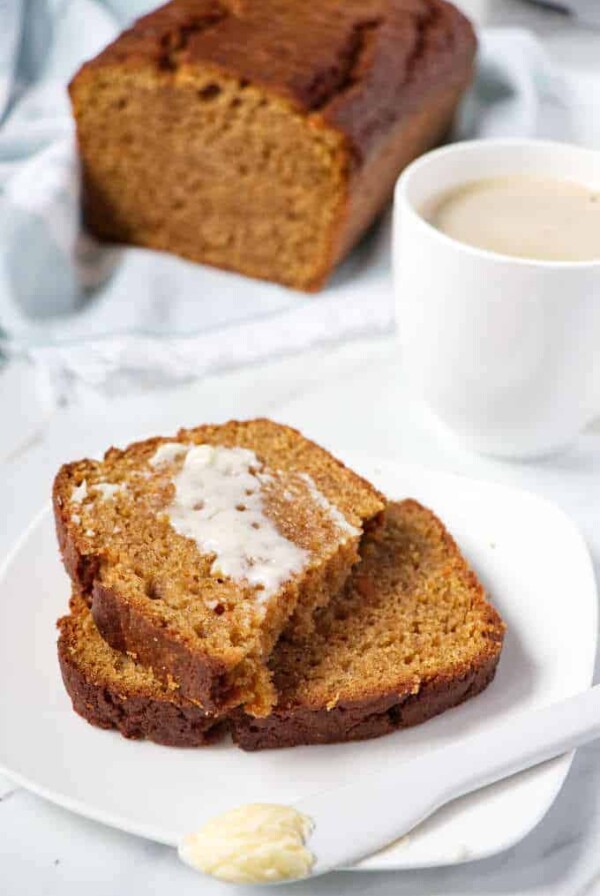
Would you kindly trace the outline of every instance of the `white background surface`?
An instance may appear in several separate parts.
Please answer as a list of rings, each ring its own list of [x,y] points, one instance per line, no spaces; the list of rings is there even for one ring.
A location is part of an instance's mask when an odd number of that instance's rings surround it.
[[[262,413],[299,426],[320,441],[526,487],[557,501],[581,527],[600,571],[600,427],[588,429],[569,453],[542,462],[514,465],[473,456],[441,434],[422,409],[413,405],[400,380],[395,342],[389,339],[352,343],[213,377],[171,393],[144,395],[122,406],[90,397],[82,406],[50,412],[35,372],[18,364],[0,373],[0,555],[44,501],[58,463],[112,440],[117,419],[133,434],[150,425],[160,403],[160,417],[171,416],[174,425]],[[13,896],[81,896],[112,896],[116,894],[203,894],[233,892],[222,886],[209,884],[178,863],[171,850],[86,822],[2,781],[0,785],[0,892]],[[281,890],[301,896],[329,896],[342,893],[381,896],[500,896],[600,894],[600,745],[579,750],[567,782],[545,820],[518,846],[494,858],[466,866],[431,871],[364,875],[337,874],[317,883]],[[532,24],[568,77],[574,105],[588,114],[579,115],[578,142],[600,147],[600,33],[571,25],[555,14],[532,11],[516,1],[488,0],[488,21]],[[147,800],[152,800],[154,782],[148,781]],[[96,769],[99,776],[111,773],[109,769]],[[569,595],[565,593],[565,612],[569,612]],[[535,539],[535,531],[523,535]]]

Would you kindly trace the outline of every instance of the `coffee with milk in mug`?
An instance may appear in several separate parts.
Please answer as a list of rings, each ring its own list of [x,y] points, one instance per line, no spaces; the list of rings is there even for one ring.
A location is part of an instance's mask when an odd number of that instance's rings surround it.
[[[454,239],[472,246],[509,256],[550,261],[587,261],[600,259],[600,194],[574,181],[539,177],[514,175],[469,181],[434,198],[422,210],[424,216],[433,226]]]

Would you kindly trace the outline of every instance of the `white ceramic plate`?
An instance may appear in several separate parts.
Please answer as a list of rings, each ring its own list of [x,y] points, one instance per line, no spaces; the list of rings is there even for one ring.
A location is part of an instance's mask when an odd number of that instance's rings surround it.
[[[591,683],[596,637],[596,590],[588,552],[574,525],[553,505],[522,491],[349,454],[345,459],[392,497],[414,496],[434,509],[450,527],[508,624],[508,634],[497,677],[487,691],[470,702],[419,727],[369,742],[245,754],[227,743],[206,749],[184,750],[125,740],[115,733],[94,729],[73,713],[61,683],[55,653],[54,621],[66,608],[69,587],[58,558],[50,511],[44,511],[29,528],[5,565],[0,581],[0,768],[20,784],[80,814],[169,845],[213,815],[244,801],[289,802],[315,790],[338,785],[393,761],[400,762],[524,710],[532,710],[585,688]],[[393,869],[431,866],[481,858],[507,848],[528,833],[550,807],[568,771],[571,757],[564,757],[446,807],[405,839],[357,866],[363,869]],[[390,794],[390,799],[401,800],[403,794]]]

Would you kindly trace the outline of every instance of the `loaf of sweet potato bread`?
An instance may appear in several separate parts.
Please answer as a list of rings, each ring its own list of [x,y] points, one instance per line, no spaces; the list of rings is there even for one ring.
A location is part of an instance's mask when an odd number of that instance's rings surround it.
[[[79,592],[87,599],[100,634],[115,649],[130,653],[210,713],[223,712],[240,703],[256,714],[268,712],[275,698],[266,661],[284,626],[300,635],[312,630],[314,612],[340,590],[357,559],[364,528],[376,524],[385,506],[384,498],[370,485],[324,450],[291,428],[261,419],[181,430],[174,438],[155,438],[107,452],[102,461],[84,459],[61,467],[54,484],[54,506],[58,537],[65,566]]]
[[[83,170],[85,218],[90,229],[101,238],[161,249],[198,261],[306,290],[318,289],[387,202],[397,175],[407,163],[440,140],[448,128],[459,99],[471,77],[476,38],[466,18],[443,0],[175,0],[141,19],[77,73],[70,86]]]
[[[422,722],[478,694],[492,681],[503,645],[504,625],[498,613],[486,599],[484,590],[447,530],[432,512],[411,499],[388,505],[385,525],[366,539],[361,563],[341,593],[318,613],[315,634],[294,644],[281,638],[270,663],[278,693],[278,704],[267,718],[255,719],[240,713],[234,719],[234,740],[245,750],[358,740],[375,737]]]

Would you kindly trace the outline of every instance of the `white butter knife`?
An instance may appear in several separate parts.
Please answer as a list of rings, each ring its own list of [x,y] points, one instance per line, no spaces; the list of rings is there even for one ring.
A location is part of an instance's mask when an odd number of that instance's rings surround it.
[[[518,716],[497,724],[483,732],[430,751],[423,756],[405,763],[389,765],[346,786],[318,793],[294,803],[293,807],[313,820],[314,828],[305,845],[316,858],[310,876],[316,876],[340,867],[346,867],[379,850],[405,834],[444,804],[578,747],[600,736],[600,684],[589,690],[540,710]]]

